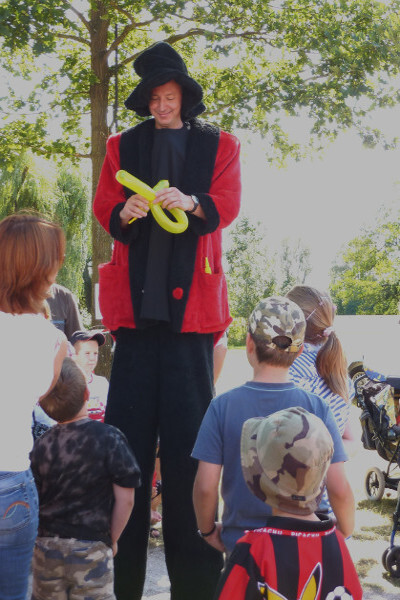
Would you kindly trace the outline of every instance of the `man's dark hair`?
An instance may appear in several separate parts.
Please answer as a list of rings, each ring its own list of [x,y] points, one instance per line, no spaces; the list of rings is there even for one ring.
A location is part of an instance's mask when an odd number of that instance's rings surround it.
[[[63,362],[59,378],[57,382],[50,392],[49,392],[40,400],[40,404],[44,411],[53,419],[60,423],[73,419],[79,412],[83,406],[85,401],[85,394],[87,386],[85,376],[83,372],[73,359],[66,357]]]

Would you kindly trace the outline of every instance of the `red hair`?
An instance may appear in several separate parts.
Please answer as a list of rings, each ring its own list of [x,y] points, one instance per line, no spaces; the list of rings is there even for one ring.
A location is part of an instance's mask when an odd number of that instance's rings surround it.
[[[0,223],[0,311],[16,314],[41,312],[51,281],[51,276],[58,271],[64,261],[65,247],[65,237],[61,228],[38,214],[27,212],[20,212],[4,218]]]

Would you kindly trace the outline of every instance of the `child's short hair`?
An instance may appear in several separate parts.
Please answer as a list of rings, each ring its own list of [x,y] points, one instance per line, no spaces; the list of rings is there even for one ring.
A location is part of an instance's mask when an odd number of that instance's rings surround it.
[[[73,359],[66,357],[63,362],[59,378],[52,390],[39,402],[44,411],[53,419],[60,423],[73,419],[79,412],[84,405],[87,386],[85,376],[83,372]]]
[[[241,460],[243,473],[246,483],[253,494],[269,505],[286,512],[298,515],[309,515],[317,510],[323,493],[326,474],[333,454],[333,442],[329,432],[320,418],[301,407],[294,407],[273,413],[267,418],[261,417],[249,419],[243,425],[241,437]]]
[[[255,344],[255,348],[258,361],[276,366],[287,367],[291,366],[298,354],[304,341],[306,322],[302,310],[293,302],[284,297],[274,296],[261,300],[252,312],[249,318],[249,333]]]

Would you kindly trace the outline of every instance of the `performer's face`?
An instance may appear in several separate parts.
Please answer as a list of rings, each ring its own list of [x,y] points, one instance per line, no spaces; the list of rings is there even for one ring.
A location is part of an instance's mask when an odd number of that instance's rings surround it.
[[[181,118],[182,93],[181,86],[172,80],[164,84],[153,89],[151,95],[149,103],[149,109],[156,122],[156,128],[160,129],[163,128],[178,129],[182,127],[183,125]]]

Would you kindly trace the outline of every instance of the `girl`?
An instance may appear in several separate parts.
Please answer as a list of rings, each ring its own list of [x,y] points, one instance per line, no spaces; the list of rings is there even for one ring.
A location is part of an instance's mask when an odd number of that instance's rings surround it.
[[[329,405],[333,413],[347,450],[354,440],[349,423],[349,416],[351,400],[354,396],[354,387],[348,375],[346,359],[340,341],[335,333],[333,325],[336,308],[328,294],[311,287],[300,285],[295,287],[285,295],[302,309],[306,319],[305,345],[303,353],[296,359],[290,369],[290,378],[297,385],[322,397]]]

